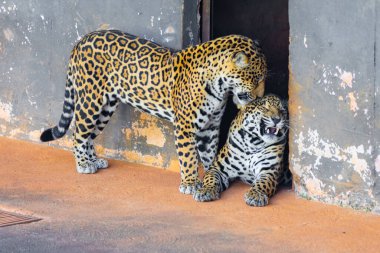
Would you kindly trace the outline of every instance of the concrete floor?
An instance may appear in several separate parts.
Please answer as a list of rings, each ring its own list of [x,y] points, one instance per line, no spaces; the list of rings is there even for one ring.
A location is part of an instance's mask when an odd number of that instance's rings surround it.
[[[373,215],[299,199],[290,190],[282,190],[273,198],[270,205],[264,208],[254,208],[246,206],[242,197],[248,186],[239,183],[234,185],[223,195],[221,200],[210,203],[197,203],[190,197],[178,193],[179,174],[171,172],[118,161],[110,161],[110,168],[93,175],[80,175],[75,172],[72,153],[44,146],[0,137],[0,209],[41,217],[44,220],[34,223],[0,228],[0,252],[265,252],[380,252],[380,216]]]

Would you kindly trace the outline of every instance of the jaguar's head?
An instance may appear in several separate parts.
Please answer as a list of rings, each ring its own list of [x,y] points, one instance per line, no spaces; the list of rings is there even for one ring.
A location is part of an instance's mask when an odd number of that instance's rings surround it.
[[[269,145],[278,142],[282,140],[286,137],[288,130],[288,119],[287,106],[285,102],[278,97],[274,95],[267,95],[262,98],[255,101],[247,105],[242,108],[243,118],[243,124],[242,128],[249,134],[255,135],[265,142],[266,145]]]
[[[233,102],[239,107],[247,104],[255,99],[264,95],[265,85],[265,81],[267,73],[267,66],[265,57],[257,43],[250,39],[242,36],[232,35],[226,43],[231,43],[230,48],[223,53],[227,59],[225,59],[223,74],[231,92],[233,93]]]

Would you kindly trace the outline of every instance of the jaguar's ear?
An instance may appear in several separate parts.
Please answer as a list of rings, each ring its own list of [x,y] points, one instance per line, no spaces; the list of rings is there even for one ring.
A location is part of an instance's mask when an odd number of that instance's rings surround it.
[[[241,52],[235,53],[233,57],[233,61],[237,67],[242,68],[244,68],[248,66],[249,64],[249,60],[247,55],[242,51]]]

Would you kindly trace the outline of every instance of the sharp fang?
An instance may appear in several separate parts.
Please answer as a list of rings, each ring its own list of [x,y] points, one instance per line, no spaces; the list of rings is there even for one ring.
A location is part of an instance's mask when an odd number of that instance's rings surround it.
[[[269,134],[270,132],[269,128],[266,128],[266,133]]]
[[[275,135],[277,135],[279,131],[279,129],[277,127],[276,130]]]

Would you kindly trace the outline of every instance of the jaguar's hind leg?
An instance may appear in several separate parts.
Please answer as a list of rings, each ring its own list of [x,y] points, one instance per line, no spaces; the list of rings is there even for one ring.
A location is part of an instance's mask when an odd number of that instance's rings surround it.
[[[97,166],[92,162],[93,156],[91,150],[93,150],[93,144],[91,140],[91,135],[94,133],[97,120],[99,119],[100,114],[102,105],[95,103],[97,102],[101,102],[101,100],[94,101],[89,97],[81,97],[83,98],[78,98],[75,107],[75,121],[74,144],[74,152],[76,163],[78,173],[86,173],[84,174],[95,173],[97,170]],[[89,103],[87,102],[92,100],[90,108]]]
[[[88,141],[87,150],[88,150],[90,162],[94,164],[97,170],[98,169],[103,169],[108,167],[108,162],[106,159],[100,158],[97,157],[94,146],[94,139],[96,138],[90,137]],[[94,134],[93,132],[92,136]]]
[[[251,188],[250,189],[244,196],[245,201],[247,205],[260,207],[261,206],[265,206],[269,204],[269,198],[275,193],[278,182],[278,180],[279,174],[277,170],[273,170],[275,171],[260,174],[253,183]]]
[[[95,129],[91,135],[89,139],[88,146],[88,151],[90,159],[90,161],[94,164],[97,169],[103,169],[108,167],[108,162],[106,159],[100,158],[97,157],[94,147],[94,141],[97,136],[101,133],[115,111],[119,103],[119,102],[116,98],[114,99],[108,100],[107,102],[102,108],[101,112],[97,121],[96,122]]]
[[[98,170],[94,164],[90,159],[90,155],[88,151],[89,140],[93,130],[94,125],[87,125],[80,123],[76,123],[76,127],[74,135],[74,153],[76,162],[77,172],[80,173],[89,174],[94,173]]]

